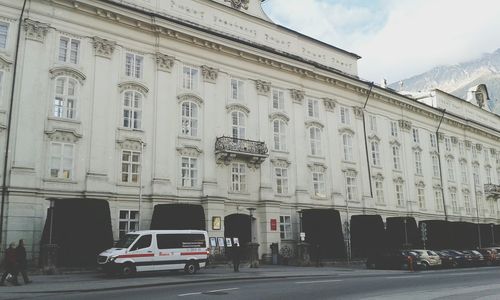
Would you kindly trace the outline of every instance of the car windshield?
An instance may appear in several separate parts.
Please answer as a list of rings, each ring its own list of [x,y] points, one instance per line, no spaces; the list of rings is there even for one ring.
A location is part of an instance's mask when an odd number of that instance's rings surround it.
[[[427,251],[428,254],[432,256],[438,256],[436,255],[438,254],[433,251]]]
[[[116,243],[115,248],[127,248],[136,240],[139,235],[140,234],[127,234],[124,236]]]

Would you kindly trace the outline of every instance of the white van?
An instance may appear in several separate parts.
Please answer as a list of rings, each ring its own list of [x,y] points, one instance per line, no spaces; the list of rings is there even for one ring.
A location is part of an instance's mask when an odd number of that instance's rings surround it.
[[[109,273],[118,272],[124,275],[130,275],[136,272],[145,271],[174,270],[183,270],[187,273],[192,274],[196,273],[200,268],[205,267],[209,253],[207,232],[199,230],[150,230],[148,231],[140,231],[127,233],[114,247],[99,254],[97,261],[102,270]]]

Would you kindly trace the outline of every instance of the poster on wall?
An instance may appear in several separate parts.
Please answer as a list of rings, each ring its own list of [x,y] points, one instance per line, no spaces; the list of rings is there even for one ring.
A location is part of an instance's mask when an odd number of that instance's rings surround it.
[[[217,246],[217,241],[215,237],[210,237],[210,246],[213,248]]]
[[[277,219],[270,219],[270,223],[271,231],[276,231],[277,229]]]
[[[223,237],[219,237],[217,238],[218,242],[218,246],[220,247],[224,247],[225,246],[224,242],[224,238]]]
[[[233,244],[235,247],[239,247],[240,245],[239,240],[236,236],[234,239],[233,237]]]
[[[232,243],[231,238],[226,238],[226,246],[228,247],[232,247]]]

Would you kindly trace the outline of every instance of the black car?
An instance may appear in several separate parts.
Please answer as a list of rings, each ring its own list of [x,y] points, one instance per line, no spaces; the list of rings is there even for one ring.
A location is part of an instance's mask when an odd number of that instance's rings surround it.
[[[473,263],[473,259],[471,255],[469,254],[465,254],[459,251],[455,250],[442,250],[451,256],[456,261],[457,265],[457,266],[462,267],[471,266]]]
[[[378,252],[374,252],[369,255],[367,260],[366,265],[368,269],[404,269],[404,270],[408,269],[408,256],[412,256],[415,265],[417,261],[416,257],[418,256],[416,254],[406,250],[388,250],[390,251]]]
[[[474,266],[482,266],[486,265],[486,261],[483,255],[479,252],[475,250],[464,250],[460,252],[464,253],[466,255],[470,255],[471,259],[471,265]]]
[[[458,266],[458,261],[451,255],[445,251],[435,251],[439,256],[441,259],[443,268],[454,268]]]

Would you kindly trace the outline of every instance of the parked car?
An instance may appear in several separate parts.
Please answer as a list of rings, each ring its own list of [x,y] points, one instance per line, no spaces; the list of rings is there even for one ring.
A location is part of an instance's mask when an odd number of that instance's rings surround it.
[[[454,268],[458,266],[458,263],[456,259],[450,254],[445,251],[435,251],[439,256],[441,258],[442,264],[441,266],[444,268]]]
[[[476,250],[483,255],[485,262],[486,265],[490,266],[494,264],[496,264],[497,256],[497,251],[494,249],[483,248],[481,249]]]
[[[415,252],[417,255],[417,263],[420,268],[424,270],[441,266],[442,262],[441,259],[437,253],[431,250],[423,250],[418,249],[414,250],[411,250],[411,252]]]
[[[374,252],[368,255],[368,258],[366,262],[367,269],[408,269],[408,256],[411,255],[416,263],[418,254],[410,252],[406,250],[390,250],[388,251]]]
[[[486,262],[482,254],[479,252],[475,250],[462,250],[464,251],[460,251],[466,255],[469,255],[471,258],[471,265],[474,266],[483,266],[487,263]]]
[[[499,265],[500,263],[500,248],[492,247],[486,247],[478,250],[484,255],[484,253],[480,251],[490,251],[491,253],[490,255],[494,257],[494,259],[491,258],[492,264]]]
[[[442,250],[452,256],[453,258],[456,262],[458,267],[464,267],[472,265],[472,262],[473,260],[471,255],[465,254],[459,251],[455,250]]]

